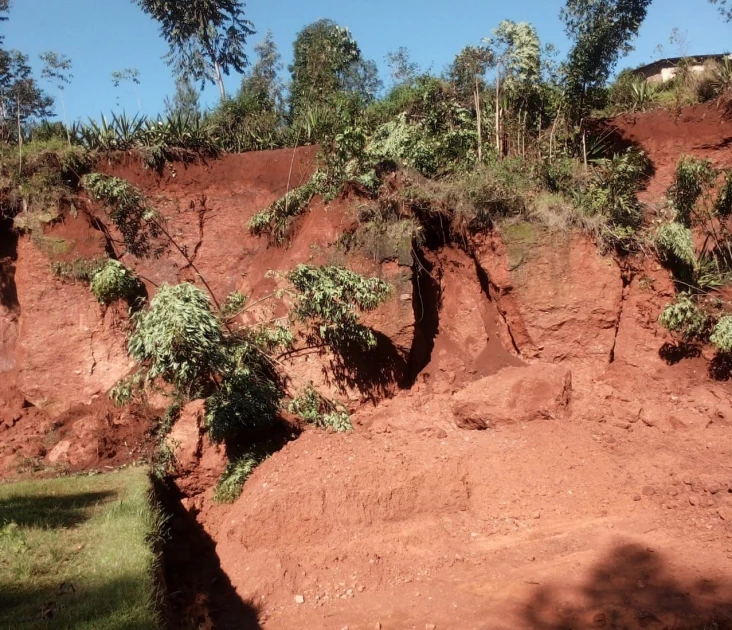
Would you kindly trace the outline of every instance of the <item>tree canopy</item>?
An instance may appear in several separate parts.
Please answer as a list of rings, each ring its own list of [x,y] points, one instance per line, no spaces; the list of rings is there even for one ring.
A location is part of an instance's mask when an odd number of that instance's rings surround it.
[[[167,59],[179,72],[188,74],[195,80],[204,84],[208,81],[218,84],[222,100],[227,98],[222,75],[228,75],[232,69],[242,74],[248,63],[245,47],[247,38],[255,33],[252,23],[244,17],[244,3],[238,0],[187,0],[183,2],[168,0],[132,0],[159,23],[162,36],[168,42],[170,49]]]
[[[565,97],[575,116],[581,116],[585,110],[593,105],[592,99],[597,90],[603,88],[620,58],[632,50],[631,40],[637,35],[652,0],[568,0],[561,14],[566,32],[573,44],[564,67]]]

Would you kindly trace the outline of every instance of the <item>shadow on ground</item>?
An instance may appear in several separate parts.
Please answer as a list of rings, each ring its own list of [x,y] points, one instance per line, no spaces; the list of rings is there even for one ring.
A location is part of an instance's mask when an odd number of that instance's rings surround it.
[[[216,551],[216,544],[196,520],[194,515],[186,510],[181,503],[183,497],[173,484],[165,484],[157,482],[156,493],[165,513],[169,515],[168,526],[169,531],[163,544],[162,565],[168,598],[164,611],[170,627],[179,630],[197,630],[201,628],[215,628],[219,630],[262,630],[258,620],[259,612],[252,603],[243,601],[236,592],[228,577],[222,569]]]
[[[537,630],[583,630],[595,628],[616,629],[647,628],[655,630],[732,630],[732,582],[710,579],[700,576],[693,579],[682,577],[694,573],[667,561],[662,553],[635,543],[620,544],[593,567],[582,585],[541,585],[522,611],[525,627]]]
[[[4,523],[14,523],[20,527],[57,528],[73,527],[87,520],[89,516],[89,509],[98,503],[115,497],[117,493],[110,491],[90,492],[59,496],[55,495],[35,496],[12,496],[8,498],[0,499],[0,526]]]

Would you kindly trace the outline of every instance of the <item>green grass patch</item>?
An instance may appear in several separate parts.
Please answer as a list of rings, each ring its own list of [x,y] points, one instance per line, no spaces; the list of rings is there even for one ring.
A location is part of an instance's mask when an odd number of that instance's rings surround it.
[[[156,558],[153,548],[160,535],[161,516],[151,503],[151,484],[147,471],[142,468],[132,468],[120,472],[103,475],[28,481],[0,486],[0,628],[91,630],[147,630],[161,627],[156,603],[157,587],[155,578]]]

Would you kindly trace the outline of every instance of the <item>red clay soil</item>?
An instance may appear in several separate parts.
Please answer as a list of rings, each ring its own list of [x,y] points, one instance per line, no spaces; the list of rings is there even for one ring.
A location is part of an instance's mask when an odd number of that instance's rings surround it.
[[[537,233],[520,264],[511,263],[511,244],[495,234],[476,245],[472,256],[449,246],[423,252],[417,272],[391,261],[353,260],[349,264],[384,275],[397,286],[392,300],[370,320],[382,344],[376,355],[358,358],[372,372],[360,381],[345,365],[340,376],[324,382],[322,374],[338,358],[302,352],[284,359],[298,376],[330,386],[354,413],[355,432],[344,435],[308,429],[257,468],[234,505],[220,506],[212,501],[214,479],[226,460],[200,433],[200,402],[185,411],[173,432],[185,438],[177,456],[184,464],[165,498],[174,514],[166,571],[175,627],[355,630],[380,629],[471,629],[732,628],[732,383],[710,379],[708,349],[689,357],[657,325],[657,317],[674,292],[668,272],[651,260],[638,260],[622,269],[579,235]],[[348,204],[316,205],[297,227],[290,249],[271,248],[247,232],[248,219],[312,171],[314,155],[310,150],[230,157],[213,164],[177,167],[160,178],[133,163],[109,166],[110,172],[132,178],[152,197],[219,296],[237,288],[262,298],[276,286],[264,274],[308,261],[342,261],[331,245],[352,220]],[[66,410],[55,449],[77,429],[76,404],[103,411],[96,392],[115,374],[130,368],[116,353],[117,330],[106,314],[72,343],[85,352],[92,340],[106,347],[107,371],[88,370],[99,349],[63,375],[33,359],[41,349],[28,342],[32,330],[68,353],[71,347],[45,327],[29,300],[47,295],[73,309],[73,321],[91,322],[91,305],[75,306],[85,297],[48,279],[26,243],[17,247],[18,320],[14,375],[30,363],[40,384],[30,388],[39,402],[23,420],[34,445],[47,433],[42,402],[52,399],[49,382],[79,384],[79,393]],[[680,153],[691,153],[729,164],[729,125],[711,108],[691,108],[680,117],[656,112],[615,121],[626,138],[645,146],[657,170],[645,200],[658,205]],[[171,253],[138,267],[152,290],[163,281],[179,281],[192,273]],[[5,331],[12,331],[13,312],[6,308]],[[26,282],[42,283],[45,293],[31,291]],[[26,390],[18,390],[16,406],[26,404]]]

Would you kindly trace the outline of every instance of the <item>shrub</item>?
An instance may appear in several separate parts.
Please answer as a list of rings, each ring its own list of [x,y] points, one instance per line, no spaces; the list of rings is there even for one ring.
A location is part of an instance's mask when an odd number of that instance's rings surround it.
[[[717,348],[719,352],[727,354],[732,353],[732,316],[724,316],[717,323],[710,338],[711,343]]]
[[[130,355],[143,366],[147,380],[161,378],[187,393],[199,392],[219,364],[223,340],[221,325],[211,310],[209,300],[203,291],[188,283],[173,286],[165,284],[159,288],[148,309],[133,316],[133,329],[128,346]]]
[[[293,220],[299,215],[305,211],[312,199],[318,192],[324,178],[324,174],[318,170],[313,176],[309,182],[303,186],[293,189],[266,209],[254,215],[249,223],[249,228],[252,234],[259,236],[267,234],[271,243],[282,246],[289,235]]]
[[[343,406],[328,399],[319,394],[313,386],[309,385],[302,393],[290,402],[289,411],[298,416],[306,422],[321,428],[330,428],[337,432],[348,432],[353,430],[349,414]]]
[[[232,503],[240,496],[245,483],[254,471],[258,465],[262,463],[268,456],[264,453],[256,451],[250,451],[229,463],[216,486],[214,496],[214,500],[219,503]]]
[[[139,279],[117,260],[109,260],[92,275],[90,287],[98,302],[104,305],[108,305],[120,299],[132,300],[139,291],[140,287]]]
[[[692,216],[697,203],[707,187],[713,184],[717,174],[710,161],[689,156],[682,156],[677,165],[674,182],[667,192],[667,196],[676,213],[676,221],[687,227],[691,226]]]
[[[94,200],[103,204],[109,213],[109,217],[120,232],[128,251],[133,255],[139,257],[149,255],[151,248],[151,241],[161,233],[157,220],[156,212],[147,202],[142,192],[128,181],[118,178],[99,173],[92,173],[84,177],[82,181],[83,186]]]
[[[313,322],[317,327],[317,336],[324,342],[337,349],[344,349],[352,346],[363,349],[370,349],[376,346],[376,338],[371,330],[359,323],[359,317],[355,310],[372,311],[386,300],[391,291],[390,285],[379,278],[366,278],[345,268],[337,266],[314,267],[302,264],[288,274],[287,278],[296,290],[296,300],[291,313],[301,322]]]
[[[106,258],[77,258],[70,262],[52,262],[51,267],[52,273],[58,277],[63,281],[74,282],[83,282],[90,283],[94,275],[105,266],[108,261]]]
[[[283,394],[277,375],[272,365],[249,336],[244,333],[240,336],[227,339],[218,349],[217,363],[214,367],[218,382],[214,392],[205,401],[205,421],[211,439],[217,443],[246,433],[250,433],[269,428],[277,415]]]
[[[708,333],[710,321],[707,313],[696,304],[688,293],[680,293],[675,302],[667,306],[659,318],[659,322],[663,327],[672,332],[680,333],[684,340],[704,339]]]
[[[660,255],[666,262],[673,263],[680,263],[692,268],[696,265],[697,261],[692,233],[688,228],[677,222],[672,222],[661,226],[657,232],[655,242]]]
[[[732,171],[728,171],[725,175],[725,179],[719,190],[718,196],[715,205],[715,211],[717,215],[723,219],[729,218],[732,213]]]

